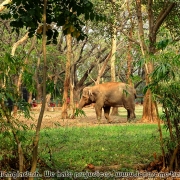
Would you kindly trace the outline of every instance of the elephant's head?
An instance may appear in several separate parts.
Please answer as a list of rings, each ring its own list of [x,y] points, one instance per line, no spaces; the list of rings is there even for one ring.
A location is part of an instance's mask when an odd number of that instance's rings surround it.
[[[83,90],[83,91],[79,104],[79,109],[82,109],[83,107],[92,103],[95,102],[95,96],[94,95],[91,87],[85,87]]]

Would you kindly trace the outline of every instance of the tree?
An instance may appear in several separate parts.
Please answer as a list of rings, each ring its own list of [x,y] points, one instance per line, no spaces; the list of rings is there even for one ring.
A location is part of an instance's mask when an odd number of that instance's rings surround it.
[[[41,0],[37,1],[24,1],[26,0],[20,1],[16,0],[9,4],[7,6],[8,11],[4,12],[1,16],[2,19],[8,19],[12,18],[10,25],[19,33],[19,29],[25,27],[28,29],[28,36],[33,37],[35,33],[39,37],[43,37],[43,54],[44,58],[43,69],[43,98],[42,105],[36,129],[36,131],[33,143],[33,157],[32,161],[31,172],[35,172],[37,163],[38,146],[39,138],[39,134],[45,108],[46,100],[46,74],[47,70],[46,51],[46,43],[50,43],[51,39],[53,43],[57,43],[58,30],[57,26],[63,26],[63,34],[69,34],[74,37],[75,37],[79,40],[83,40],[85,36],[86,36],[82,30],[82,25],[84,25],[82,21],[78,17],[83,14],[91,14],[92,21],[96,15],[97,16],[93,9],[93,4],[87,0],[78,2],[80,1],[72,0],[71,2],[67,0],[62,2],[63,1],[50,1],[44,0],[43,4]],[[97,15],[102,21],[104,16]],[[56,27],[54,24],[51,23],[56,23]],[[47,41],[45,40],[47,35]],[[24,171],[21,168],[20,171]]]
[[[160,143],[162,151],[163,161],[163,170],[174,171],[179,169],[178,163],[180,159],[179,155],[180,151],[180,138],[179,117],[180,112],[179,111],[180,104],[179,103],[179,95],[180,90],[179,83],[179,75],[180,75],[178,70],[180,65],[180,60],[179,56],[176,52],[176,48],[175,43],[168,43],[169,49],[166,44],[161,44],[162,52],[157,55],[157,64],[154,70],[151,75],[151,79],[152,79],[151,83],[147,87],[147,89],[150,89],[152,93],[154,98],[159,101],[162,105],[163,110],[163,114],[161,117],[164,122],[164,125],[168,131],[168,137],[164,137],[161,130],[161,126],[159,124],[160,139]],[[167,152],[165,154],[165,148]]]
[[[145,40],[143,24],[142,4],[141,0],[137,0],[136,3],[136,7],[138,23],[139,36],[139,40],[143,57],[145,58],[146,62],[145,61],[146,82],[147,86],[151,81],[150,76],[148,75],[152,73],[154,67],[153,63],[151,59],[157,50],[156,47],[156,42],[158,31],[166,19],[166,18],[174,8],[177,4],[174,2],[166,2],[162,3],[161,9],[159,13],[160,14],[155,14],[153,10],[154,6],[154,2],[152,0],[148,0],[147,7],[148,13],[147,11],[149,26],[149,42],[148,46],[146,45]],[[148,122],[157,121],[158,117],[157,118],[156,103],[152,98],[152,95],[150,90],[148,90],[145,95],[144,99],[143,108],[143,113],[142,120],[143,122],[148,121]]]
[[[32,158],[31,171],[32,173],[36,171],[37,162],[38,152],[38,146],[40,135],[39,135],[40,133],[41,125],[44,113],[46,102],[46,87],[47,67],[46,50],[46,26],[47,18],[46,14],[47,8],[47,0],[44,0],[44,5],[42,17],[43,17],[43,34],[42,41],[43,59],[44,59],[43,64],[44,65],[43,68],[43,96],[42,94],[43,101],[37,124],[35,136],[33,140],[33,147]],[[29,179],[34,179],[33,177],[29,177]]]
[[[71,54],[72,53],[71,50],[72,52],[71,48],[72,38],[70,34],[68,34],[66,35],[67,49],[67,54],[66,67],[66,71],[64,83],[63,101],[62,112],[62,118],[64,119],[68,118],[67,107],[68,102],[69,104],[68,99],[69,95],[68,94],[70,86],[70,75],[71,59],[72,61]]]

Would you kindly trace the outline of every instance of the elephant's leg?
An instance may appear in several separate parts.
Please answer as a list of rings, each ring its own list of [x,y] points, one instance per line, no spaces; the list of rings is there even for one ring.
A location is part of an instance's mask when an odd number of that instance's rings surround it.
[[[136,118],[135,111],[134,109],[130,109],[130,119],[135,119]]]
[[[124,107],[127,111],[127,120],[129,121],[136,118],[135,113],[135,106],[133,102],[129,101],[130,102],[126,102],[124,103]]]
[[[108,123],[111,123],[112,121],[109,115],[110,111],[110,107],[103,107],[104,111],[104,115],[105,117],[108,121]]]
[[[133,108],[129,108],[131,109],[127,109],[127,115],[128,113],[127,118],[129,120],[131,120],[136,118],[135,111],[135,109]]]
[[[127,109],[127,118],[129,121],[130,117],[130,111],[131,110]]]
[[[96,104],[95,105],[95,109],[98,122],[100,123],[100,122],[102,115],[102,107]]]
[[[135,104],[132,104],[129,109],[130,111],[130,117],[131,119],[135,119],[136,118],[135,111]]]

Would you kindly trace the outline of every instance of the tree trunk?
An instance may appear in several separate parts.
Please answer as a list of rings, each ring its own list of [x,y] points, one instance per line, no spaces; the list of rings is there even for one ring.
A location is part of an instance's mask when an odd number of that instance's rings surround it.
[[[115,67],[116,53],[117,48],[116,43],[116,31],[117,33],[116,24],[116,18],[115,5],[115,1],[111,1],[112,5],[113,14],[115,15],[114,20],[112,24],[112,32],[111,43],[112,49],[111,64],[111,81],[114,82],[116,81]],[[119,115],[118,112],[118,107],[113,107],[112,110],[111,115]]]
[[[29,92],[28,99],[28,103],[31,104],[32,100],[32,92]]]
[[[142,122],[157,122],[158,116],[156,110],[156,105],[152,98],[152,94],[149,89],[145,94],[144,98],[143,107],[143,111]],[[145,44],[144,36],[143,23],[142,17],[141,4],[141,0],[136,0],[136,8],[138,20],[139,38],[140,45],[141,49],[142,55],[146,60],[150,57],[150,53],[148,49]],[[153,63],[149,61],[148,63],[145,63],[146,80],[146,84],[147,86],[150,82],[149,74],[153,71]],[[149,18],[149,22],[152,23],[151,17],[152,19],[153,17],[154,16],[150,17]],[[149,28],[151,28],[151,23],[150,26]],[[155,45],[153,44],[151,43],[151,45]]]
[[[70,111],[71,117],[72,118],[76,117],[74,116],[76,108],[77,107],[75,102],[74,99],[75,101],[74,96],[74,91],[75,77],[74,79],[75,75],[75,68],[73,65],[71,68],[70,84],[70,100],[69,104],[70,102],[69,106],[71,113]]]
[[[39,81],[39,70],[41,59],[40,55],[41,57],[41,52],[38,52],[38,56],[37,65],[35,72],[34,77],[36,83],[36,87],[37,91],[36,98],[37,101],[41,101],[42,97],[42,85]]]
[[[14,56],[15,54],[15,50],[16,52],[17,47],[23,43],[28,39],[28,31],[22,38],[15,43],[14,44],[11,51],[11,55]],[[20,80],[19,82],[19,77],[23,76],[22,75],[22,73],[20,70],[19,74],[15,75],[14,79],[14,83],[17,87],[17,92],[18,96],[20,96],[21,82]],[[17,112],[18,108],[16,103],[14,104],[13,105],[13,115],[16,116],[17,114]]]
[[[150,90],[149,89],[146,93],[145,98],[144,96],[143,107],[143,111],[142,122],[157,122],[157,117],[156,106],[156,102],[154,102],[152,98],[152,94]]]
[[[50,93],[46,95],[46,101],[45,110],[48,110],[48,106],[50,102],[51,98],[51,93]]]
[[[131,71],[132,67],[132,60],[131,49],[132,51],[131,46],[131,42],[129,42],[127,56],[127,69],[128,67],[127,72],[127,83],[131,85],[132,85],[132,81],[131,77],[132,71],[131,73],[132,69]],[[130,31],[129,33],[132,38],[132,32]]]
[[[71,58],[71,51],[72,53],[71,45],[72,39],[71,34],[67,34],[66,36],[67,46],[67,56],[66,67],[66,71],[64,85],[63,100],[62,112],[61,117],[64,119],[68,118],[68,114],[67,109],[68,107],[67,105],[68,101],[67,103],[68,99],[68,93],[70,85],[70,74]]]
[[[149,88],[144,97],[143,106],[143,113],[141,121],[144,122],[157,122],[158,118],[158,113],[156,108],[156,104],[157,105],[155,101],[153,100],[151,90],[150,92]],[[149,74],[153,72],[153,68],[154,66],[152,62],[148,62],[150,63],[145,64],[145,68],[146,84],[147,86],[151,81],[151,80],[149,76]]]
[[[132,41],[129,41],[128,44],[127,59],[127,83],[131,85],[133,85],[132,82],[131,76],[132,72],[132,60],[133,60],[131,52],[132,52]],[[132,40],[133,36],[132,38],[133,32],[133,25],[132,16],[129,6],[129,2],[127,2],[127,8],[129,15],[130,13],[130,18],[131,26],[129,30],[129,36]]]
[[[103,64],[101,68],[99,69],[97,79],[95,83],[95,84],[99,84],[100,83],[100,79],[104,72],[107,66],[107,64],[110,58],[111,58],[112,52],[112,50],[108,55]]]
[[[112,49],[111,64],[111,81],[114,82],[116,81],[115,68],[116,53],[116,29],[115,24],[113,24],[112,31],[112,36],[111,41],[112,45]]]
[[[38,155],[38,146],[40,134],[41,125],[43,118],[46,102],[46,88],[47,70],[47,66],[46,49],[46,16],[47,0],[44,0],[44,4],[43,19],[43,34],[42,41],[43,57],[44,61],[43,65],[43,97],[41,109],[38,119],[35,136],[33,140],[33,145],[32,160],[31,171],[29,172],[34,173],[36,170]],[[33,180],[34,179],[33,177],[29,177],[29,180]]]
[[[73,94],[74,96],[74,100],[75,106],[77,109],[80,99],[80,92],[82,89],[82,87],[76,87],[77,88],[74,88]]]
[[[37,81],[36,88],[37,89],[36,100],[37,102],[41,102],[42,98],[42,92],[43,94],[42,89],[42,84],[39,84]]]

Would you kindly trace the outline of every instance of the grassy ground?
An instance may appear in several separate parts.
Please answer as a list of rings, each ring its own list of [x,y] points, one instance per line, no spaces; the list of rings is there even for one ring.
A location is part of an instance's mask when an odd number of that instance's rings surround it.
[[[135,109],[136,119],[137,120],[141,119],[142,115],[143,107],[142,105],[136,105]],[[127,113],[125,108],[121,107],[119,108],[118,108],[120,116],[123,117],[127,117]],[[158,108],[159,114],[160,116],[162,113],[162,108],[160,104]]]
[[[117,126],[119,125],[109,126],[83,127],[71,127],[55,129],[43,130],[41,135],[40,148],[40,156],[48,165],[54,169],[58,169],[62,171],[68,170],[75,171],[82,171],[88,164],[92,164],[96,166],[104,166],[121,165],[121,168],[128,170],[130,170],[133,165],[138,163],[143,164],[151,162],[153,159],[153,153],[160,154],[159,135],[157,129],[157,125],[153,124],[150,125],[146,124],[126,124],[128,125]]]
[[[136,106],[136,112],[137,120],[130,123],[121,123],[107,124],[106,120],[103,124],[97,125],[92,124],[92,126],[87,123],[93,119],[94,123],[96,121],[94,109],[86,109],[87,113],[87,117],[83,117],[77,121],[85,124],[82,126],[75,126],[76,120],[69,120],[74,122],[73,126],[66,125],[54,128],[45,128],[41,130],[41,136],[39,144],[39,163],[40,167],[38,167],[37,171],[42,170],[43,166],[45,170],[58,171],[80,172],[85,171],[88,164],[98,167],[110,166],[112,167],[118,165],[118,170],[122,172],[133,171],[134,165],[150,163],[153,159],[153,154],[160,155],[159,134],[157,128],[157,124],[143,124],[138,122],[142,115],[142,106]],[[5,135],[0,134],[0,141],[2,142],[0,145],[0,162],[3,158],[3,154],[6,154],[11,157],[11,152],[13,152],[13,147],[17,147],[15,143],[12,144],[12,134],[9,132]],[[27,146],[26,150],[31,154],[31,147],[29,146],[32,142],[33,132],[29,131],[19,132],[20,138],[23,147]],[[119,108],[119,119],[126,119],[126,110],[123,108]],[[48,120],[44,119],[43,124]],[[48,165],[48,167],[42,165],[44,164]],[[55,120],[57,116],[54,115]],[[91,110],[91,113],[87,112]],[[52,117],[51,119],[48,121],[52,121]]]

